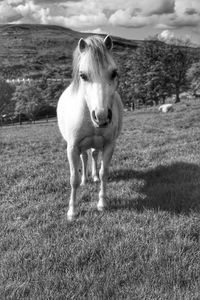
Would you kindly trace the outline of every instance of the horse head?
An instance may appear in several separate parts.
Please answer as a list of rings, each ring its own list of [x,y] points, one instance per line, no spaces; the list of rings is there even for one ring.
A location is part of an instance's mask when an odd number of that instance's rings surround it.
[[[91,119],[95,127],[107,127],[112,120],[112,109],[114,96],[118,85],[118,71],[115,63],[112,56],[111,52],[113,45],[112,39],[109,35],[104,39],[97,36],[93,36],[86,39],[81,38],[78,43],[77,48],[75,52],[74,58],[76,82],[78,83],[80,91],[83,95],[89,109]]]

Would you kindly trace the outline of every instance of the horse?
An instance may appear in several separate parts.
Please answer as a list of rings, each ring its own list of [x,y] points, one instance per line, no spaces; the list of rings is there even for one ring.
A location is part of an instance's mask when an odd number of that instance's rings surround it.
[[[73,220],[76,215],[76,206],[77,190],[80,185],[85,185],[87,180],[88,172],[87,164],[88,158],[88,153],[91,158],[92,175],[94,183],[100,181],[100,186],[99,199],[97,205],[97,210],[102,211],[106,206],[106,186],[108,175],[108,169],[115,147],[116,141],[122,128],[123,110],[122,102],[117,90],[119,80],[118,77],[118,69],[113,57],[112,52],[113,44],[112,39],[108,34],[104,39],[98,36],[90,36],[85,39],[81,38],[78,43],[73,55],[73,66],[72,81],[62,94],[58,101],[57,110],[58,126],[63,137],[67,144],[67,154],[70,170],[70,180],[71,190],[67,215],[69,221]],[[101,164],[99,172],[98,170],[98,160],[99,152],[101,152]],[[80,162],[82,162],[82,175],[80,179],[79,173]]]

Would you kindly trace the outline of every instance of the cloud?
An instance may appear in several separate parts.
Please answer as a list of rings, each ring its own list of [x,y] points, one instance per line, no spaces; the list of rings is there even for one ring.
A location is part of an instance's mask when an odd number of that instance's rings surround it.
[[[150,21],[150,18],[143,16],[132,16],[130,12],[127,10],[119,10],[110,16],[109,21],[112,25],[127,27],[139,28],[148,25]]]
[[[165,14],[166,15],[174,12],[175,6],[175,0],[143,0],[139,1],[135,0],[137,1],[132,2],[131,6],[127,8],[117,10],[110,16],[109,21],[112,25],[127,27],[139,28],[147,26],[151,24],[155,24],[158,18],[158,16]],[[126,7],[125,3],[124,6]]]
[[[138,0],[130,2],[129,1],[129,5],[127,8],[127,2],[122,3],[122,0],[121,3],[121,7],[123,7],[123,10],[122,8],[118,9],[109,17],[109,21],[112,25],[119,26],[137,28],[139,28],[147,26],[151,24],[155,24],[157,19],[156,15],[158,16],[160,15],[173,13],[175,8],[175,0],[156,0],[158,1],[152,0]]]
[[[176,0],[175,5],[175,10],[178,16],[179,15],[183,15],[188,9],[191,10],[195,11],[199,13],[200,13],[200,1],[198,0]]]
[[[155,1],[149,0],[151,1],[142,1],[141,3],[143,4],[141,8],[144,12],[145,14],[150,16],[155,14],[156,15],[169,14],[174,12],[175,10],[175,0],[159,0]]]
[[[196,46],[198,45],[196,44],[194,39],[192,43],[192,37],[191,33],[181,32],[175,32],[171,30],[164,30],[158,35],[157,35],[159,40],[164,41],[162,42],[168,43],[179,44],[181,41],[186,44]]]
[[[14,8],[4,1],[3,1],[1,2],[0,3],[0,23],[12,22],[14,20],[18,20],[21,16]]]
[[[43,23],[43,19],[44,15],[48,15],[49,11],[48,9],[45,9],[35,5],[33,1],[17,0],[3,0],[0,4],[0,12],[1,10],[0,18],[0,22],[3,23],[14,23],[12,22],[21,23]]]
[[[189,28],[193,30],[200,27],[200,1],[198,0],[176,0],[175,3],[175,12],[171,14],[165,15],[160,16],[160,17],[156,25],[156,28],[163,29],[174,29]]]
[[[21,15],[21,19],[20,22],[23,23],[37,23],[46,24],[45,20],[48,18],[50,12],[49,8],[44,8],[37,5],[31,0],[29,1],[27,1],[22,4],[19,5],[15,8],[17,13]]]
[[[159,39],[165,41],[167,41],[173,39],[175,36],[174,32],[169,30],[165,30],[161,32],[158,36]]]
[[[48,4],[46,3],[51,4],[56,4],[64,2],[70,1],[72,0],[33,0],[35,4]],[[76,0],[79,1],[81,0]]]
[[[172,28],[176,28],[176,29],[184,27],[196,27],[200,26],[200,19],[199,15],[193,15],[192,17],[189,15],[184,15],[186,14],[180,15],[174,14],[174,15],[170,17],[171,18],[165,20],[165,24]]]
[[[101,13],[97,15],[83,15],[83,14],[76,16],[65,17],[61,16],[56,16],[44,15],[43,20],[43,24],[54,24],[62,26],[76,28],[79,30],[86,27],[86,28],[91,26],[91,24],[94,26],[102,25],[102,24],[106,25],[107,24],[107,20],[104,14],[102,13]]]
[[[193,15],[198,14],[198,11],[194,8],[186,8],[184,14],[189,15]]]
[[[94,6],[90,7],[90,9],[83,9],[78,12],[73,7],[74,2],[70,1],[68,3],[67,9],[62,10],[60,6],[62,1],[61,0],[57,1],[58,6],[55,5],[55,2],[48,0],[48,3],[53,2],[47,6],[48,5],[43,5],[45,1],[39,0],[8,0],[10,4],[7,4],[5,0],[0,3],[0,9],[1,13],[0,18],[0,22],[3,23],[12,22],[11,18],[16,18],[17,16],[18,23],[32,23],[51,24],[55,24],[67,27],[83,28],[84,27],[93,26],[106,25],[108,22],[107,18],[104,13],[99,10],[96,10]],[[80,6],[81,2],[77,2]],[[18,5],[15,4],[18,2]],[[70,6],[72,9],[70,10]]]
[[[96,29],[81,30],[80,32],[84,33],[88,33],[101,34],[108,34],[108,33],[104,31],[100,28],[96,28]]]
[[[9,5],[16,6],[24,2],[24,0],[7,0],[7,4]],[[5,2],[4,0],[3,2]]]
[[[188,27],[194,32],[199,32],[200,24],[200,0],[125,0],[50,0],[0,0],[0,22],[5,23],[9,22],[26,23],[54,24],[73,28],[79,30],[85,30],[89,28],[96,30],[105,26],[132,28],[145,28],[149,27],[164,30],[173,30]]]

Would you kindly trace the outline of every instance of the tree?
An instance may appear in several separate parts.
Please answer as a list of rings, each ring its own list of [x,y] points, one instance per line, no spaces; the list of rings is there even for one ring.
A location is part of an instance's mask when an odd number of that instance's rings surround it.
[[[37,113],[42,106],[43,105],[42,92],[40,88],[36,82],[34,81],[30,81],[17,86],[13,98],[14,103],[15,101],[15,113],[18,114],[25,114],[31,121],[34,120]]]
[[[200,91],[200,60],[199,62],[193,63],[187,72],[187,77],[190,83],[191,90],[192,90],[194,94],[195,94]]]
[[[166,96],[170,94],[171,88],[171,84],[169,75],[166,71],[165,59],[166,53],[166,49],[167,45],[159,41],[145,41],[144,45],[141,47],[137,53],[137,58],[135,62],[135,68],[137,92],[137,97],[144,103],[152,99],[157,105],[160,100],[165,101]]]
[[[46,105],[56,106],[59,98],[62,93],[66,87],[67,85],[66,81],[64,80],[64,76],[59,68],[56,69],[56,70],[52,68],[49,64],[46,64],[45,66],[43,75],[38,83],[39,86],[41,90],[42,94],[43,101],[47,104]]]
[[[137,84],[137,91],[139,91],[137,95],[144,102],[150,100],[154,100],[157,105],[160,100],[164,102],[166,97],[172,95],[174,92],[176,95],[176,102],[180,102],[180,93],[187,88],[187,71],[191,64],[193,57],[189,47],[183,46],[179,46],[171,44],[167,44],[158,40],[154,39],[153,41],[146,41],[143,46],[139,49],[135,63],[135,67]]]
[[[9,113],[13,111],[13,107],[12,105],[13,103],[11,102],[12,96],[15,90],[14,86],[8,83],[2,78],[0,78],[0,115],[7,113]]]
[[[187,72],[190,67],[192,63],[192,57],[190,51],[191,50],[187,47],[180,46],[168,45],[165,59],[165,63],[166,71],[169,76],[171,84],[172,84],[173,92],[175,92],[176,98],[175,102],[177,103],[180,102],[180,93],[185,90],[188,89],[187,82],[188,84],[187,77]]]
[[[55,108],[58,100],[66,85],[62,80],[57,81],[55,80],[48,80],[47,78],[43,78],[39,81],[31,80],[30,82],[26,82],[22,83],[16,87],[16,90],[12,99],[15,104],[15,114],[24,114],[31,120],[35,120],[36,116],[42,114],[39,112],[46,110],[47,107]]]
[[[67,83],[63,80],[62,79],[58,80],[52,79],[50,80],[46,80],[43,84],[44,87],[46,88],[42,89],[42,93],[43,101],[47,104],[52,106],[56,106],[59,98],[66,87]],[[40,83],[41,85],[43,83]]]

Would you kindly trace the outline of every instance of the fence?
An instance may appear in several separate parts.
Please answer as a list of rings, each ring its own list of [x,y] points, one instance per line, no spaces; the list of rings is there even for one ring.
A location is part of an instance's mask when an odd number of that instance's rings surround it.
[[[56,122],[57,120],[56,116],[54,115],[48,115],[44,118],[37,119],[33,120],[20,118],[17,118],[19,119],[10,117],[5,118],[1,117],[0,120],[0,126],[12,126],[16,125],[31,124],[39,124],[51,122]]]

